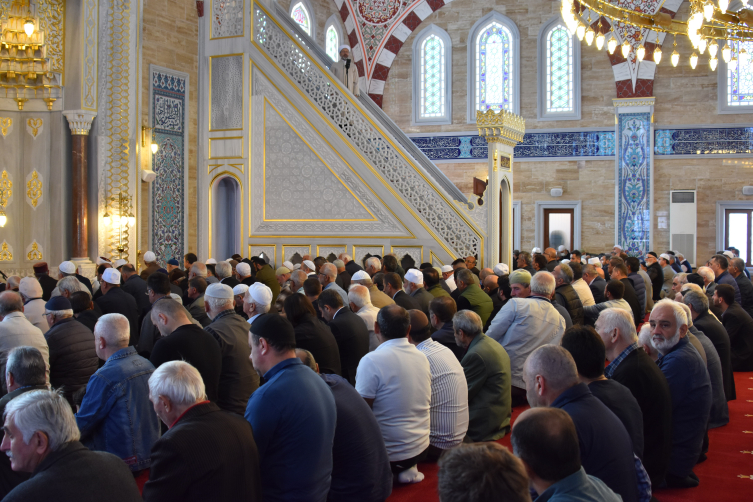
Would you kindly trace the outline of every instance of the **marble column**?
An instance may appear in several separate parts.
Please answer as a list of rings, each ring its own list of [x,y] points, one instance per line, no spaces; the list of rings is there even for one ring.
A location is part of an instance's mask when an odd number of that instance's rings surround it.
[[[88,223],[87,219],[88,209],[87,189],[88,185],[88,137],[92,122],[96,116],[95,112],[81,110],[63,111],[71,130],[72,140],[71,152],[72,164],[73,208],[72,212],[73,218],[72,253],[74,260],[83,261],[88,261]]]
[[[514,146],[522,140],[525,130],[525,120],[520,116],[504,111],[497,113],[490,110],[484,113],[477,111],[477,123],[479,134],[487,139],[488,149],[488,181],[485,197],[487,205],[487,233],[483,266],[491,268],[497,263],[506,263],[512,270],[513,232],[512,208],[513,198],[513,166]]]

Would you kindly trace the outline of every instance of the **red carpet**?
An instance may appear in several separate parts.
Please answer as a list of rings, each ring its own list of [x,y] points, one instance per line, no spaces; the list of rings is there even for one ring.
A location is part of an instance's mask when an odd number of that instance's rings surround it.
[[[708,460],[696,466],[694,471],[700,479],[699,487],[690,489],[657,491],[654,495],[661,502],[749,502],[753,500],[753,373],[735,373],[737,400],[729,402],[730,422],[726,426],[709,431],[709,445]],[[396,485],[388,502],[438,502],[437,483],[438,466],[434,463],[419,464],[419,470],[426,475],[423,482],[411,485]],[[526,407],[513,409],[512,418],[513,422]],[[509,435],[497,442],[510,448]]]

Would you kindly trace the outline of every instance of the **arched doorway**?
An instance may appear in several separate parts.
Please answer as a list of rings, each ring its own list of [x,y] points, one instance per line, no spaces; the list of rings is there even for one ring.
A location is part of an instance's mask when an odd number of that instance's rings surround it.
[[[210,253],[216,260],[224,260],[236,253],[241,253],[241,190],[238,182],[232,175],[217,177],[212,187],[211,220],[212,227],[211,234],[212,242]]]

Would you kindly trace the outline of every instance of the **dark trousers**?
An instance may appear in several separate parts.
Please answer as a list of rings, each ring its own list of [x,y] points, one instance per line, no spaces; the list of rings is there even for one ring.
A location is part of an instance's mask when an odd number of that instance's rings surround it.
[[[411,468],[416,465],[420,462],[424,460],[428,454],[429,448],[426,449],[418,455],[414,457],[400,461],[390,462],[391,469],[393,474],[398,474]]]
[[[512,407],[522,406],[528,404],[526,393],[526,390],[511,385],[511,403]]]

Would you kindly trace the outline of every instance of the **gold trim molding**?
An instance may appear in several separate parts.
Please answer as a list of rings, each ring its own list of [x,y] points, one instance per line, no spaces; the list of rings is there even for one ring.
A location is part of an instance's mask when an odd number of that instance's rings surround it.
[[[497,113],[490,109],[485,112],[479,111],[476,112],[476,119],[479,135],[485,137],[488,143],[501,143],[513,146],[522,141],[525,133],[525,119],[519,115],[503,110]]]
[[[612,98],[614,108],[615,107],[627,107],[650,106],[655,106],[656,97],[643,97],[641,98]]]

